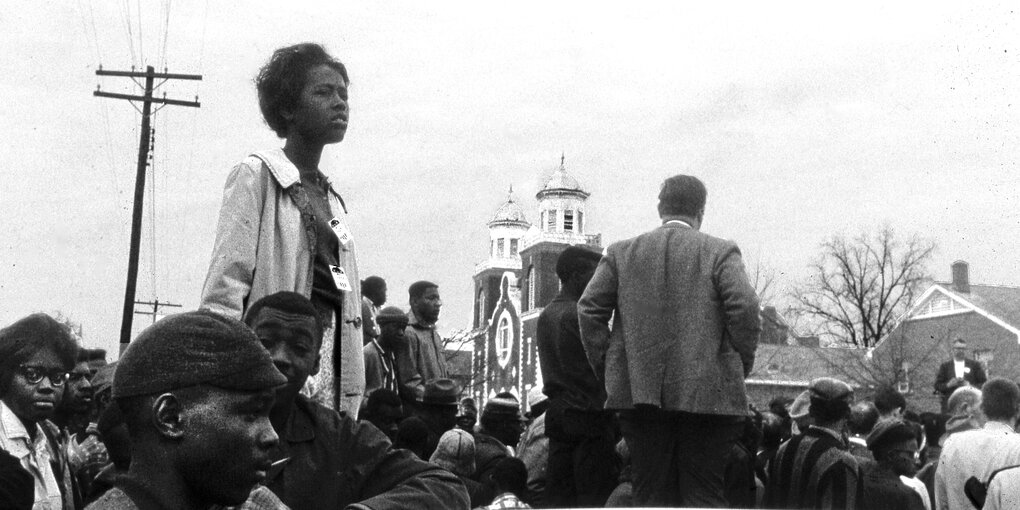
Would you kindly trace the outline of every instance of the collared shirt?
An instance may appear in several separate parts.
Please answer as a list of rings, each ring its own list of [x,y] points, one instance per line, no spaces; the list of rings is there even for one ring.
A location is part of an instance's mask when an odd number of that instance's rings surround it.
[[[688,222],[681,220],[670,220],[664,223],[665,224],[676,223],[687,227],[688,228],[694,228]]]
[[[371,338],[369,343],[365,345],[363,350],[366,376],[365,395],[369,395],[374,391],[381,388],[387,389],[399,393],[394,365],[394,357],[392,352],[388,352],[379,345],[375,338]]]
[[[45,509],[59,510],[63,508],[63,498],[51,465],[52,455],[47,438],[39,424],[35,424],[35,438],[33,442],[23,423],[5,403],[0,400],[0,448],[5,450],[18,459],[22,467],[32,475],[35,481],[34,510]]]
[[[424,386],[429,380],[448,377],[448,371],[441,337],[435,329],[435,325],[424,324],[412,311],[408,313],[409,323],[405,330],[405,341],[402,347],[396,353],[396,368],[401,389],[401,397],[407,401],[421,402],[424,394]]]
[[[528,509],[533,508],[520,500],[517,496],[510,492],[506,492],[497,496],[490,505],[484,507],[485,509],[490,510],[515,509]]]
[[[966,369],[964,360],[955,360],[953,361],[954,365],[954,369],[955,377],[962,379],[964,378],[966,373]]]

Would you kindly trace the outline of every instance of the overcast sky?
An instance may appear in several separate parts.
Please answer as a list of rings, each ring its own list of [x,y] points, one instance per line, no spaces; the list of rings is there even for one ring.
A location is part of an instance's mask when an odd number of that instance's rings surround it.
[[[83,325],[85,344],[116,351],[124,293],[140,115],[126,101],[93,97],[92,90],[138,93],[130,79],[95,77],[98,65],[114,70],[146,65],[205,76],[202,82],[169,82],[161,88],[170,97],[201,100],[201,109],[169,106],[155,114],[156,144],[149,177],[137,299],[163,299],[195,309],[208,265],[224,180],[231,166],[251,152],[281,145],[259,116],[252,77],[276,47],[304,41],[319,41],[348,65],[351,78],[351,124],[345,141],[326,150],[322,163],[350,207],[363,276],[378,274],[390,283],[390,303],[407,308],[406,286],[420,278],[438,282],[445,304],[439,328],[445,333],[469,325],[473,266],[487,257],[487,222],[512,185],[532,222],[536,216],[534,194],[565,153],[567,169],[591,192],[587,228],[610,243],[655,227],[657,186],[668,175],[691,172],[704,180],[710,192],[704,231],[739,242],[747,259],[775,269],[781,287],[801,280],[825,237],[892,227],[904,237],[915,233],[935,239],[939,248],[930,268],[936,278],[948,280],[951,261],[968,260],[973,283],[1020,285],[1020,218],[1017,162],[1020,155],[1020,27],[1009,3],[809,3],[553,2],[323,2],[109,1],[13,2],[0,12],[0,44],[6,56],[0,83],[0,281],[0,326],[34,311],[60,311]],[[136,315],[136,332],[151,319]]]

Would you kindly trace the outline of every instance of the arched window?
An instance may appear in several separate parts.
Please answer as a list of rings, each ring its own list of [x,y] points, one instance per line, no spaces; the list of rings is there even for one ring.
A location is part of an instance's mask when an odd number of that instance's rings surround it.
[[[563,217],[564,215],[564,222],[563,229],[566,233],[574,230],[574,210],[564,210]]]
[[[576,231],[581,234],[583,234],[583,211],[578,210],[576,214],[577,215],[576,222]]]
[[[549,210],[547,216],[547,226],[546,230],[550,232],[556,232],[557,228],[557,210]]]
[[[513,342],[512,326],[509,319],[509,315],[504,312],[499,321],[496,333],[496,350],[497,360],[500,366],[505,369],[511,357]]]
[[[477,323],[479,327],[484,326],[486,317],[485,316],[485,310],[486,302],[485,297],[484,288],[480,288],[478,292],[477,302],[478,306],[478,318]]]

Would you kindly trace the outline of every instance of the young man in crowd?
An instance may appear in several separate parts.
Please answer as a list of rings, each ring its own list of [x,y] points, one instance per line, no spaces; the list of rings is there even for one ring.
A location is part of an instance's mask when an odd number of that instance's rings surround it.
[[[421,406],[416,414],[426,425],[429,431],[423,459],[429,459],[436,448],[440,438],[444,433],[456,427],[458,407],[458,401],[461,390],[461,386],[451,379],[435,379],[426,384],[424,397]]]
[[[125,474],[115,479],[114,487],[86,508],[93,510],[111,509],[124,510],[162,508],[172,502],[173,508],[184,510],[208,509],[212,505],[256,504],[256,508],[281,508],[281,503],[270,491],[258,485],[266,476],[278,438],[269,420],[274,389],[286,381],[250,329],[238,321],[206,311],[167,316],[142,332],[121,356],[114,378],[112,395],[126,425],[130,443],[130,466]]]
[[[557,258],[556,271],[561,284],[561,291],[543,310],[538,319],[536,341],[544,385],[543,391],[549,398],[545,429],[549,444],[544,501],[553,507],[602,506],[612,491],[618,474],[612,413],[604,409],[606,394],[604,384],[597,377],[584,350],[579,327],[577,303],[593,275],[601,257],[600,253],[578,246],[572,246],[565,249]]]
[[[275,469],[267,473],[265,484],[293,510],[343,508],[355,504],[376,510],[416,507],[433,508],[468,508],[468,496],[463,484],[452,474],[413,457],[408,451],[391,449],[387,436],[369,424],[356,422],[298,394],[306,379],[318,371],[322,322],[315,308],[307,298],[293,292],[282,292],[265,297],[250,306],[244,319],[270,354],[273,363],[286,377],[286,384],[278,388],[270,417],[275,429],[281,432],[279,444],[272,454]]]
[[[363,332],[364,342],[366,345],[373,339],[377,339],[381,333],[379,324],[375,320],[381,308],[386,302],[387,285],[384,279],[378,276],[370,276],[361,281]]]
[[[512,457],[506,457],[499,460],[493,470],[491,478],[496,496],[490,504],[484,507],[485,510],[518,509],[532,508],[522,500],[526,492],[527,470],[522,461]]]
[[[763,508],[800,509],[848,509],[859,508],[863,500],[863,487],[859,462],[848,450],[848,444],[843,434],[853,400],[853,390],[847,383],[836,379],[824,377],[813,380],[809,387],[809,411],[814,423],[781,446],[769,466],[763,504]]]
[[[81,496],[88,494],[92,480],[109,461],[107,451],[95,427],[96,415],[90,378],[92,374],[90,354],[89,350],[81,349],[74,367],[70,373],[63,397],[52,422],[59,427],[61,448],[66,456]]]
[[[475,434],[476,460],[476,467],[475,480],[486,484],[500,459],[513,456],[513,449],[517,447],[523,428],[523,422],[518,401],[508,394],[501,394],[487,400],[480,418],[480,426]]]
[[[878,422],[867,438],[867,444],[874,457],[874,462],[862,463],[864,488],[864,508],[871,510],[924,510],[931,507],[922,500],[928,495],[923,496],[903,483],[899,477],[913,477],[917,471],[916,460],[919,448],[913,427],[898,418],[887,418]]]
[[[52,418],[62,399],[70,371],[74,366],[78,348],[68,329],[47,314],[33,314],[17,321],[0,331],[0,448],[16,458],[21,468],[33,477],[33,508],[46,508],[72,510],[77,503],[66,458],[48,439],[44,428],[52,426],[45,420]]]
[[[403,348],[399,349],[396,354],[398,382],[401,387],[400,394],[404,402],[405,412],[415,410],[420,404],[424,395],[425,383],[430,380],[449,377],[442,340],[436,328],[442,305],[438,287],[435,283],[424,281],[417,281],[409,287],[410,312],[408,313],[409,323],[405,331],[406,341]]]
[[[392,443],[395,440],[399,425],[404,417],[401,400],[395,391],[382,388],[372,392],[366,400],[366,407],[359,415],[359,420],[366,421],[372,424],[386,435]]]
[[[379,312],[374,320],[379,324],[380,332],[377,338],[370,338],[363,349],[366,381],[365,390],[365,395],[369,396],[378,389],[387,389],[395,392],[399,392],[395,363],[396,352],[404,347],[405,339],[405,329],[408,324],[408,316],[397,307],[386,307]]]

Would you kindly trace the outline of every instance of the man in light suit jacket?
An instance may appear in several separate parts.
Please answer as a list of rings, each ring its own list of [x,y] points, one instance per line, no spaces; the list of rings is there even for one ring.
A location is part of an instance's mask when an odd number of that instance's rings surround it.
[[[966,340],[957,337],[953,344],[953,359],[941,364],[937,374],[934,386],[935,392],[941,395],[942,407],[942,412],[945,413],[947,409],[947,400],[956,388],[969,385],[980,389],[986,380],[986,375],[980,362],[966,358],[967,347]]]
[[[620,411],[621,428],[632,455],[634,506],[728,507],[724,494],[724,470],[729,452],[738,439],[748,408],[744,380],[752,368],[760,330],[759,305],[736,244],[700,232],[707,192],[702,182],[693,176],[678,175],[665,180],[660,193],[658,209],[663,224],[656,230],[610,245],[578,304],[581,337],[589,362],[607,388],[606,408]]]

